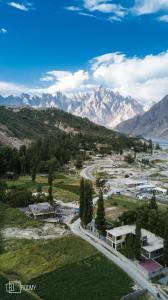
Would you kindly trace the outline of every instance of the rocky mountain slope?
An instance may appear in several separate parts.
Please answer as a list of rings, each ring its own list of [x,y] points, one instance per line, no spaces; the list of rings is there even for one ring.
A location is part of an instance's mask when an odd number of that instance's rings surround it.
[[[0,96],[0,105],[11,106],[30,106],[34,108],[38,108],[55,107],[78,116],[85,117],[89,118],[93,122],[98,124],[103,125],[109,128],[114,128],[121,122],[143,113],[143,107],[137,101],[130,97],[124,97],[118,93],[115,93],[111,90],[100,87],[90,91],[66,96],[58,92],[53,96],[49,94],[43,94],[41,97],[37,96],[31,96],[27,94],[23,94],[19,97],[10,96],[6,97]]]
[[[120,139],[124,139],[127,143],[128,138],[114,131],[99,125],[97,125],[85,118],[78,117],[66,112],[59,110],[55,108],[44,109],[38,110],[33,108],[27,107],[12,107],[8,107],[0,106],[0,144],[6,144],[6,145],[18,148],[23,144],[27,144],[32,141],[36,141],[39,137],[43,137],[50,134],[54,135],[54,136],[67,134],[71,136],[76,136],[77,140],[79,135],[87,135],[90,141],[102,143],[117,143]]]
[[[117,130],[124,133],[136,135],[140,135],[150,137],[159,137],[168,138],[168,95],[167,95],[159,102],[153,106],[152,105],[151,109],[142,115],[141,116],[137,116],[129,120],[123,122],[116,127]]]

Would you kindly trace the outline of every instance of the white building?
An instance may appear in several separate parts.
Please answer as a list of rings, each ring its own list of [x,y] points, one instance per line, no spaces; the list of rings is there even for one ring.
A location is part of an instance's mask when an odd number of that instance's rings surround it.
[[[160,237],[142,228],[141,233],[141,255],[146,259],[156,259],[162,256],[163,246],[163,239]],[[118,250],[124,246],[126,239],[126,237],[130,234],[136,235],[135,234],[135,225],[124,225],[126,226],[117,227],[113,229],[105,231],[107,232],[106,238],[109,244],[116,250]]]

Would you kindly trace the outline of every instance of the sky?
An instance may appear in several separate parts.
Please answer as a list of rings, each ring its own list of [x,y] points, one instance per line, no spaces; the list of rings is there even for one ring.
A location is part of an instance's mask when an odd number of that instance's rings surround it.
[[[129,95],[140,101],[147,103],[158,101],[168,93],[168,0],[46,0],[12,1],[0,0],[0,94],[5,95],[13,94],[17,95],[23,92],[34,94],[49,93],[54,94],[58,91],[69,93],[88,90],[100,85],[117,91],[124,95]]]

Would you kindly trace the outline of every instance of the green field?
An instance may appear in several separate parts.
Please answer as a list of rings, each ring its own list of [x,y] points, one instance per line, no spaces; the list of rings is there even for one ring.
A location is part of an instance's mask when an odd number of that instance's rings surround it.
[[[7,277],[20,280],[24,283],[36,284],[37,288],[37,293],[43,300],[76,300],[95,299],[118,300],[124,295],[130,292],[133,284],[132,280],[120,269],[107,259],[100,254],[99,254],[97,250],[87,243],[79,238],[74,236],[68,236],[66,237],[48,241],[36,241],[32,240],[28,241],[25,240],[21,241],[13,240],[13,246],[9,247],[0,257],[0,271],[6,274]],[[26,300],[31,298],[22,298]]]
[[[132,209],[137,207],[141,205],[143,204],[141,203],[145,203],[144,201],[138,202],[140,201],[136,200],[126,197],[128,196],[118,195],[114,195],[109,199],[104,201],[105,207],[117,206],[126,208],[127,209]]]
[[[74,201],[78,201],[79,199],[79,190],[80,178],[78,174],[74,175],[75,174],[67,175],[63,173],[55,173],[55,178],[53,182],[53,194],[56,199],[61,200],[65,202]],[[41,186],[43,191],[44,192],[48,192],[48,177],[46,176],[37,176],[36,181],[35,183],[32,183],[31,178],[30,176],[22,176],[18,178],[20,179],[15,180],[11,180],[7,181],[7,183],[9,187],[14,185],[18,187],[24,187],[28,188],[31,192],[36,192],[37,186]]]
[[[128,209],[132,209],[136,208],[148,203],[150,201],[139,200],[135,200],[126,196],[122,195],[114,195],[109,199],[104,201],[105,208],[106,207],[117,206]],[[164,210],[166,210],[168,206],[166,205],[168,204],[158,203],[159,209]]]
[[[5,227],[18,227],[22,228],[33,227],[37,228],[44,224],[43,223],[39,221],[34,220],[25,215],[25,214],[18,209],[17,208],[13,208],[0,204],[0,209],[3,209],[3,217],[1,221],[2,226]]]

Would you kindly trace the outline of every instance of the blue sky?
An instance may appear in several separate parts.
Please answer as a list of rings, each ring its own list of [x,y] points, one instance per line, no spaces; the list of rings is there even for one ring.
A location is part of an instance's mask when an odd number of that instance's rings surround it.
[[[101,84],[117,90],[122,93],[134,95],[133,85],[140,89],[142,101],[148,98],[152,101],[168,92],[168,73],[167,69],[168,59],[167,51],[168,47],[168,0],[161,0],[108,0],[62,0],[6,1],[0,0],[0,94],[18,93],[29,90],[54,92],[59,89],[64,92],[88,88]],[[135,75],[137,63],[142,72],[134,82],[125,82],[122,77],[128,69],[128,79]],[[156,84],[155,80],[159,80],[161,87],[159,91],[149,92]],[[121,85],[118,77],[114,79],[113,70],[121,75]],[[154,73],[148,71],[149,65]],[[98,63],[98,57],[104,58]],[[158,68],[163,65],[163,70]],[[77,83],[73,84],[75,79]]]

